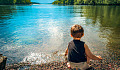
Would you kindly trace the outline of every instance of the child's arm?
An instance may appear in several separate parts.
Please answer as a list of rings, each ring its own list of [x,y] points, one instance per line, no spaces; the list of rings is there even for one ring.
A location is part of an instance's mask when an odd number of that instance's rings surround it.
[[[65,57],[68,53],[68,47],[65,52]]]
[[[102,58],[100,57],[98,57],[92,54],[90,50],[86,44],[84,44],[85,50],[86,55],[91,59],[96,60],[102,60]]]

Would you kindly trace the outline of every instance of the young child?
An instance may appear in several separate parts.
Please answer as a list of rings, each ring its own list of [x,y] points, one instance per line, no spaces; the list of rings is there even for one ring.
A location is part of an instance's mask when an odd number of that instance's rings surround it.
[[[89,68],[88,62],[89,64],[90,59],[97,60],[102,60],[102,59],[99,55],[98,57],[92,54],[90,50],[86,44],[84,43],[86,42],[81,41],[81,39],[84,35],[84,28],[83,30],[82,26],[75,24],[77,25],[72,26],[71,29],[71,37],[73,37],[73,40],[70,42],[69,43],[67,48],[65,52],[65,57],[68,53],[68,64],[67,62],[68,67],[74,68],[78,68],[82,70],[85,70]]]

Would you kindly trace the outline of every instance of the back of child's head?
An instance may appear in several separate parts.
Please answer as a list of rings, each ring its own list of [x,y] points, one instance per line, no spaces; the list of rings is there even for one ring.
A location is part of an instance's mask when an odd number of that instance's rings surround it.
[[[71,35],[75,38],[81,38],[83,36],[84,32],[84,31],[83,27],[77,24],[75,26],[74,24],[71,28]]]

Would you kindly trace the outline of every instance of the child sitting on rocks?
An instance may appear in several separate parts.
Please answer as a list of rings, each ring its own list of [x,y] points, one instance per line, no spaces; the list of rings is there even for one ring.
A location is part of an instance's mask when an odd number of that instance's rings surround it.
[[[67,62],[68,67],[73,68],[78,68],[82,70],[85,70],[89,68],[88,62],[89,64],[90,59],[97,60],[102,60],[102,59],[99,55],[98,57],[92,54],[90,50],[86,44],[84,43],[86,42],[81,41],[81,39],[84,35],[84,28],[83,30],[82,26],[75,24],[77,25],[72,26],[71,29],[71,37],[73,37],[73,40],[69,42],[68,46],[65,52],[65,57],[68,53],[68,64]]]

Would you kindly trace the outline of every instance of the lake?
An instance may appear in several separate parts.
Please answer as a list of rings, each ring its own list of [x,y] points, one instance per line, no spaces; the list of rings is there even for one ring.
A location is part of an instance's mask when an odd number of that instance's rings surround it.
[[[78,24],[84,27],[85,33],[84,37],[82,39],[89,47],[93,54],[102,56],[106,62],[113,63],[118,65],[120,62],[119,63],[120,57],[120,12],[120,6],[100,6],[80,5],[70,5],[66,6],[58,5],[46,4],[43,4],[39,5],[0,5],[0,53],[8,57],[7,63],[12,63],[25,62],[30,62],[33,64],[38,64],[42,62],[46,62],[47,59],[48,61],[54,52],[58,52],[58,54],[60,54],[64,53],[65,49],[66,49],[68,44],[72,39],[70,35],[70,29],[74,24]]]

